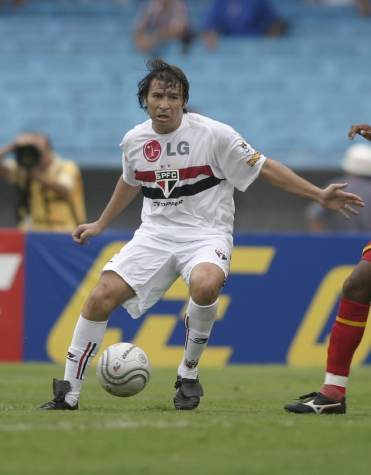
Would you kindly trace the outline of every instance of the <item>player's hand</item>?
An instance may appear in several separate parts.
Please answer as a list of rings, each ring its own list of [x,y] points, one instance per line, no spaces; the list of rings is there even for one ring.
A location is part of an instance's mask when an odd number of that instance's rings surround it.
[[[364,203],[363,199],[359,196],[355,194],[343,191],[343,189],[347,186],[347,182],[342,184],[332,184],[322,190],[322,198],[320,201],[321,205],[329,209],[333,210],[338,211],[342,214],[347,218],[349,218],[353,215],[358,215],[359,213],[358,208],[364,207]]]
[[[356,125],[352,125],[348,133],[348,136],[351,141],[354,138],[356,134],[358,134],[362,136],[368,140],[371,141],[371,126],[367,124],[358,124]]]
[[[97,221],[92,223],[82,224],[77,227],[72,234],[72,237],[75,242],[82,245],[88,242],[89,238],[101,234],[105,228]]]

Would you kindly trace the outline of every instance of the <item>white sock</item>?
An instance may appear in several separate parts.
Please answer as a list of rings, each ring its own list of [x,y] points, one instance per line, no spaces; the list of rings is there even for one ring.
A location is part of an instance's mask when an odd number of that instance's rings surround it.
[[[348,380],[349,378],[345,376],[336,375],[332,373],[326,372],[324,384],[329,385],[334,385],[346,388],[347,386]]]
[[[216,301],[212,304],[207,306],[201,306],[197,304],[190,298],[185,318],[186,336],[184,356],[182,361],[178,368],[178,374],[183,378],[193,379],[197,378],[198,372],[198,364],[201,356],[207,345],[210,334],[216,317],[218,301]]]
[[[81,388],[91,361],[98,351],[104,336],[108,321],[100,322],[91,321],[86,319],[80,315],[75,328],[70,347],[69,346],[65,367],[64,380],[70,381],[71,387],[71,391],[66,394],[65,401],[72,406],[76,405],[79,399]]]

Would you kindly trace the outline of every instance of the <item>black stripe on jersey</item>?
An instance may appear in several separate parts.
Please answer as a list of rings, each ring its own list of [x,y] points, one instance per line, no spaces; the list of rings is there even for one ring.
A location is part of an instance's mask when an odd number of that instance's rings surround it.
[[[201,180],[193,184],[185,185],[177,187],[172,191],[168,198],[165,197],[161,188],[153,188],[142,186],[142,192],[145,197],[152,199],[163,199],[178,198],[184,196],[192,196],[201,192],[208,189],[218,185],[223,180],[217,178],[213,176]]]

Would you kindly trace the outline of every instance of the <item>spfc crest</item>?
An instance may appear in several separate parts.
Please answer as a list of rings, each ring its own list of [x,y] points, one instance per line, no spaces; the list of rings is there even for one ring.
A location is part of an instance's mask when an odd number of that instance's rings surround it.
[[[165,198],[168,198],[176,186],[179,181],[179,170],[163,170],[159,171],[155,171],[156,181],[157,185],[162,189]]]

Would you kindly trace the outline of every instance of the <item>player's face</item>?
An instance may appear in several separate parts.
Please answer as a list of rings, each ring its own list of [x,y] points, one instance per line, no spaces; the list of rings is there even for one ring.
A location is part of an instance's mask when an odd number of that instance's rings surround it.
[[[166,82],[155,79],[152,79],[146,100],[146,103],[149,115],[152,120],[153,127],[156,132],[162,134],[169,133],[177,129],[180,125],[182,120],[184,101],[182,91],[182,87],[180,83],[173,85],[169,84]]]

